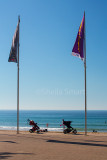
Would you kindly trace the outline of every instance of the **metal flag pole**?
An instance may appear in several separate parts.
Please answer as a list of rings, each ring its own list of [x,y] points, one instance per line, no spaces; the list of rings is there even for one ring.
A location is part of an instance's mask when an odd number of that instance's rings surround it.
[[[20,15],[18,18],[18,56],[17,69],[17,134],[19,134],[19,44],[20,46],[19,41],[19,31],[20,19]]]
[[[85,23],[85,11],[84,13],[84,67],[85,81],[85,135],[87,135],[87,96],[86,83],[86,36]]]
[[[81,22],[77,36],[75,43],[72,50],[72,55],[75,56],[76,56],[82,59],[83,60],[84,58],[84,68],[85,82],[85,135],[87,135],[87,101],[86,86],[86,35],[85,31],[86,33],[85,28],[85,13],[84,11],[84,16]]]

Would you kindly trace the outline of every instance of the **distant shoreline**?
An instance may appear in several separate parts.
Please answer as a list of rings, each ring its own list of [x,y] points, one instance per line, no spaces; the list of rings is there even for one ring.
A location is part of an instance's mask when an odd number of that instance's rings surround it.
[[[85,113],[82,109],[82,111],[78,110],[69,110],[63,111],[65,110],[34,110],[36,111],[28,110],[20,110],[19,117],[19,130],[24,131],[29,131],[32,127],[33,126],[29,125],[28,119],[33,120],[40,128],[41,129],[47,129],[47,123],[48,125],[48,130],[51,131],[63,132],[64,127],[66,128],[66,126],[64,126],[63,127],[62,122],[63,118],[66,121],[71,121],[71,126],[79,132],[84,132],[85,130]],[[87,111],[87,132],[93,132],[93,130],[97,131],[98,132],[107,132],[107,111],[101,111],[97,110],[95,111],[89,110],[91,111]],[[12,110],[6,111],[7,110],[2,110],[0,113],[0,130],[17,130],[17,112],[16,110]]]

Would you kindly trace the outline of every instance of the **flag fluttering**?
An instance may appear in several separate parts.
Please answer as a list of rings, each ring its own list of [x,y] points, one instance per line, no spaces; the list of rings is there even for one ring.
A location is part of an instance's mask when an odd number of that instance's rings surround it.
[[[18,62],[17,57],[18,48],[19,34],[19,22],[18,22],[16,30],[12,40],[12,44],[9,57],[8,62],[16,62],[17,63]]]
[[[84,44],[85,34],[84,36],[85,32],[84,34],[85,29],[85,25],[83,24],[85,24],[85,20],[84,15],[80,25],[77,36],[74,46],[72,50],[72,54],[73,56],[77,56],[78,57],[84,61]]]

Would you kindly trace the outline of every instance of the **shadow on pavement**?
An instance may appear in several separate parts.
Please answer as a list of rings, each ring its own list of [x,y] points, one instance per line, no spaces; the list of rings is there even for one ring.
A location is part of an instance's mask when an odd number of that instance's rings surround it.
[[[71,142],[65,141],[53,140],[49,140],[46,142],[57,143],[62,143],[69,144],[82,145],[95,146],[103,147],[107,147],[107,145],[103,144],[89,143],[85,142],[87,143],[83,142]]]

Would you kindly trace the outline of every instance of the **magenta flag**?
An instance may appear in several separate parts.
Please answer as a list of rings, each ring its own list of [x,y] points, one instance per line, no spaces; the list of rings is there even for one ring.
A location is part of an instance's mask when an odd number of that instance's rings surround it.
[[[80,25],[76,40],[74,46],[72,50],[72,55],[75,56],[76,56],[82,59],[83,61],[84,59],[84,41],[85,37],[84,33],[85,29],[85,20],[84,15]]]

